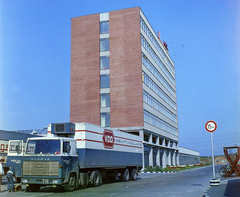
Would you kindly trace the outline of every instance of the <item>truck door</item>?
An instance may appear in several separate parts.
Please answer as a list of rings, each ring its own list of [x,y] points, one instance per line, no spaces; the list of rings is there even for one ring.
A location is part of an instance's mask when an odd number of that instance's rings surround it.
[[[15,177],[18,183],[20,180],[22,176],[22,166],[21,168],[23,161],[23,157],[25,150],[24,148],[25,144],[24,145],[23,140],[10,140],[8,146],[7,164],[7,167],[11,167],[15,169]]]
[[[24,150],[24,145],[23,140],[11,140],[9,141],[8,150],[8,156],[14,156],[23,155],[25,151]]]
[[[76,152],[76,142],[72,140],[70,141],[64,140],[63,143],[63,157],[62,162],[63,168],[66,173],[64,176],[66,177],[70,177],[70,174],[73,173],[76,175],[78,174],[79,170],[78,169],[78,158]],[[77,178],[79,176],[75,177]]]

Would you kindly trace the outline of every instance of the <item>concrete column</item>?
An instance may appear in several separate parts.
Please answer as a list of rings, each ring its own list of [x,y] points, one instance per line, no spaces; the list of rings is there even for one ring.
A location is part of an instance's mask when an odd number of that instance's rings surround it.
[[[166,150],[167,149],[163,148],[163,152],[162,161],[162,167],[165,168],[166,166]]]
[[[171,152],[168,148],[167,153],[168,151],[167,158],[167,164],[171,166]]]
[[[175,150],[172,150],[172,161],[174,167],[176,164],[176,157]]]
[[[156,147],[157,151],[156,158],[156,165],[159,166],[160,166],[160,148],[158,147]]]
[[[179,160],[179,156],[178,143],[176,143],[176,150],[177,148],[176,153],[176,161],[177,159],[176,164],[179,166],[180,165]]]
[[[145,166],[144,155],[144,145],[143,143],[142,152],[142,163],[143,169],[142,167],[143,171]],[[144,134],[143,130],[140,130],[139,132],[139,136],[143,139],[141,140],[144,141]]]
[[[176,163],[179,167],[179,151],[177,149],[176,154]]]
[[[148,148],[150,149],[149,154],[149,166],[153,166],[153,147],[151,146]]]

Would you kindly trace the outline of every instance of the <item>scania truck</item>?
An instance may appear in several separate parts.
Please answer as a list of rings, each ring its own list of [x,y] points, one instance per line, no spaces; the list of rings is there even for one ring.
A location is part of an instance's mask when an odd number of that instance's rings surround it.
[[[61,186],[67,191],[74,191],[76,188],[87,187],[88,185],[97,186],[101,185],[104,178],[109,180],[118,178],[123,181],[136,180],[137,174],[142,167],[142,163],[143,145],[141,137],[122,131],[108,129],[88,123],[54,123],[48,125],[48,133],[46,137],[27,138],[25,154],[23,151],[23,142],[9,141],[9,151],[7,159],[7,166],[15,168],[16,177],[21,180],[21,182],[27,186],[27,191],[37,191],[43,186],[50,186],[54,187]]]

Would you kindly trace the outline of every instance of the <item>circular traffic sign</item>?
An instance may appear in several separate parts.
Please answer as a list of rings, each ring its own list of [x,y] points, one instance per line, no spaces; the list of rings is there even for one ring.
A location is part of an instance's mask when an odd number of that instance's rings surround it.
[[[213,132],[217,129],[217,125],[216,122],[211,120],[212,121],[208,121],[205,125],[205,129],[209,132]]]

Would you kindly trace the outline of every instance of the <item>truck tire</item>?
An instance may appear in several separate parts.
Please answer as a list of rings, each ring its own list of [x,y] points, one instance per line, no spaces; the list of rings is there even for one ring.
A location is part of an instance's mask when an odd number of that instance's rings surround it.
[[[134,168],[131,172],[131,180],[136,181],[137,179],[137,170]]]
[[[129,180],[129,170],[127,169],[126,168],[122,176],[122,181],[124,182],[128,182]]]
[[[89,178],[88,173],[80,173],[80,177],[79,180],[80,178],[79,184],[81,185],[78,185],[82,188],[86,188],[87,187],[89,182]]]
[[[71,174],[70,175],[68,183],[65,184],[64,189],[66,191],[73,191],[75,189],[76,185],[76,178],[74,174],[73,173]]]
[[[102,182],[101,177],[102,179],[100,172],[98,171],[93,171],[92,174],[91,178],[92,180],[91,181],[94,187],[99,187],[97,186],[101,185]]]

